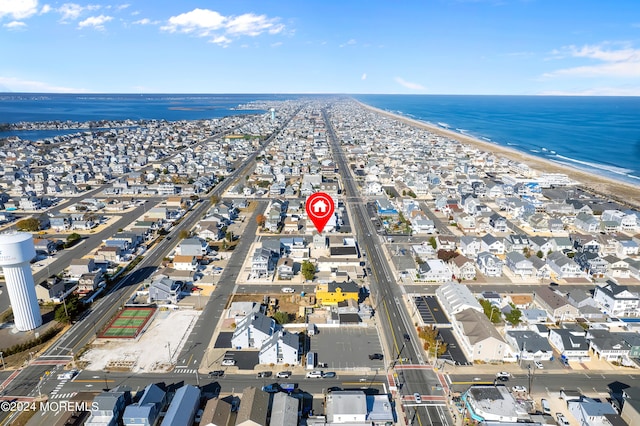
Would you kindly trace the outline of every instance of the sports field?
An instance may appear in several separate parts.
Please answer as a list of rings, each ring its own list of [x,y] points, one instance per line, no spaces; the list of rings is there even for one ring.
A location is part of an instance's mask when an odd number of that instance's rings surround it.
[[[126,307],[116,315],[108,325],[102,332],[98,334],[98,337],[105,338],[136,338],[145,328],[148,322],[152,319],[155,312],[155,308],[136,308]]]

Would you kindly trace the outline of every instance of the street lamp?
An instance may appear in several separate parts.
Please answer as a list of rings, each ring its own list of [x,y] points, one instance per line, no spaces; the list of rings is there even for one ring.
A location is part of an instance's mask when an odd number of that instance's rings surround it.
[[[3,352],[1,350],[0,353],[0,359],[2,363],[3,370],[7,369],[6,368],[3,356]]]
[[[172,356],[171,351],[170,344],[171,343],[167,342],[166,347],[168,348],[169,358],[169,362],[171,365],[172,361]]]

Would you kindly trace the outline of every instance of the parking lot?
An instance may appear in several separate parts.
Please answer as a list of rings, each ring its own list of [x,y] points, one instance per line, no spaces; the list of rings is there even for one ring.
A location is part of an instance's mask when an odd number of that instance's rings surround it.
[[[441,306],[435,296],[419,296],[414,298],[415,308],[419,314],[424,325],[450,325],[450,324]]]
[[[469,365],[468,361],[462,350],[458,345],[458,343],[452,331],[452,329],[448,328],[439,328],[438,330],[440,336],[445,343],[447,343],[447,351],[443,355],[438,358],[443,359],[447,359],[453,361],[458,365]]]
[[[340,328],[320,328],[319,333],[311,337],[310,350],[317,353],[317,362],[327,364],[327,369],[344,369],[359,368],[384,369],[384,360],[370,360],[368,354],[382,353],[380,341],[376,329],[372,327],[342,327]]]
[[[231,359],[235,360],[235,366],[242,370],[253,370],[258,363],[258,359],[259,351],[253,350],[245,350],[243,351],[227,351],[224,356],[224,359]]]

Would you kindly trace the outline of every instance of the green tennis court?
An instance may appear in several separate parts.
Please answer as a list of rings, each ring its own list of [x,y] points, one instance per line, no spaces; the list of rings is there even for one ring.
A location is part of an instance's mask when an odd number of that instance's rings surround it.
[[[137,328],[141,326],[146,322],[146,318],[119,317],[119,318],[115,319],[111,326],[114,327],[132,327]]]
[[[102,332],[98,333],[98,337],[107,338],[137,338],[140,333],[145,329],[148,324],[153,318],[156,309],[151,307],[149,308],[134,308],[126,307],[118,313],[104,329]]]

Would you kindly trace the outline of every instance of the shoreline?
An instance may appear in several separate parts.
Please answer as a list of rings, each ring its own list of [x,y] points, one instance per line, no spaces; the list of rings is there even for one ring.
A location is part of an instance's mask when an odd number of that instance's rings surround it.
[[[524,163],[536,171],[544,173],[563,173],[573,180],[578,182],[578,186],[585,190],[617,201],[635,208],[640,208],[640,188],[629,183],[589,172],[564,164],[554,162],[513,148],[507,147],[432,125],[426,122],[394,113],[354,100],[358,104],[368,110],[425,130],[437,135],[442,136],[493,154],[512,160]]]

